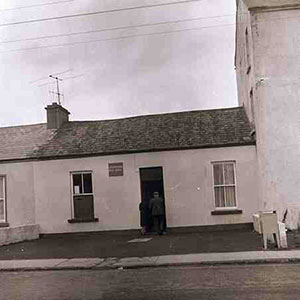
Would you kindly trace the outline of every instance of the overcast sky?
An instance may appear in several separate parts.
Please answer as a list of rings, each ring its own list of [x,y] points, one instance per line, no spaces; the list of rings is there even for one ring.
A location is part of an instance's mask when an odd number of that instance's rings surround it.
[[[53,80],[49,78],[49,74],[55,74],[65,80],[59,84],[65,94],[62,103],[71,113],[70,120],[95,120],[147,114],[233,106],[237,106],[237,97],[234,64],[235,0],[202,0],[177,4],[158,6],[152,5],[180,1],[184,0],[6,0],[0,0],[0,85],[1,97],[0,126],[7,126],[46,122],[44,107],[57,99],[49,92],[54,90]],[[115,10],[119,11],[17,24],[19,22],[85,13]],[[121,9],[151,5],[151,7],[123,10]],[[127,27],[122,29],[106,30],[117,27]],[[154,23],[166,23],[146,26]]]

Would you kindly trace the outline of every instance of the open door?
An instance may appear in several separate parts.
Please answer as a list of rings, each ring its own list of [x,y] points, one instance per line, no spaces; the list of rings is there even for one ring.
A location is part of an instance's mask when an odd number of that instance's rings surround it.
[[[152,232],[154,231],[152,218],[148,208],[149,208],[149,202],[152,197],[154,192],[159,192],[160,197],[164,198],[165,200],[164,193],[163,171],[163,167],[151,167],[147,168],[140,168],[141,193],[141,201],[145,210],[141,214],[142,223],[147,224],[147,231]],[[166,218],[165,216],[164,226],[166,230]]]

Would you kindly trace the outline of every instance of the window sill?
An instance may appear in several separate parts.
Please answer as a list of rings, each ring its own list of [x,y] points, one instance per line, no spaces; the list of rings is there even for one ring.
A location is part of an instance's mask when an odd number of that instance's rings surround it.
[[[229,209],[225,210],[217,210],[211,211],[211,214],[214,215],[225,215],[238,214],[242,214],[242,210],[238,209],[234,209],[230,210]]]
[[[5,222],[0,222],[0,228],[3,227],[9,227],[9,223]]]
[[[100,220],[97,218],[94,218],[90,219],[70,219],[69,218],[68,223],[86,223],[97,222]]]

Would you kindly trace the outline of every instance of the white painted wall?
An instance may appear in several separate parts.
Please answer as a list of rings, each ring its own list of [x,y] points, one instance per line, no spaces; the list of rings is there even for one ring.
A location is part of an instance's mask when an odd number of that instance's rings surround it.
[[[181,226],[224,224],[252,222],[252,214],[258,210],[256,161],[256,154],[254,146],[239,147],[178,151],[133,154],[113,156],[34,162],[36,211],[36,221],[42,233],[49,233],[139,228],[140,224],[138,206],[141,200],[139,171],[139,167],[148,167],[163,166],[167,219],[168,227]],[[242,215],[214,216],[210,212],[214,210],[213,183],[211,161],[235,160],[237,175],[237,198],[239,209],[244,210]],[[99,217],[99,222],[70,224],[66,221],[72,217],[70,177],[70,171],[91,170],[93,174],[94,199],[95,217]],[[108,166],[109,162],[124,162],[124,177],[108,177]]]
[[[276,209],[281,219],[284,212],[288,207],[288,217],[287,224],[289,228],[296,229],[299,221],[300,201],[300,162],[299,158],[300,150],[300,142],[299,138],[300,130],[299,124],[300,112],[300,92],[299,87],[300,65],[299,60],[300,49],[299,36],[300,30],[299,5],[298,9],[282,7],[274,9],[256,9],[251,11],[252,45],[250,50],[253,58],[253,77],[244,75],[242,68],[237,67],[240,103],[245,103],[246,107],[249,107],[246,91],[251,86],[255,86],[255,97],[254,101],[255,109],[255,124],[257,136],[257,146],[258,168],[260,187],[260,192],[259,196],[262,209]],[[241,0],[241,11],[238,18],[237,43],[237,62],[246,58],[243,49],[245,45],[242,35],[243,29],[249,23],[249,15],[245,14],[245,6]],[[288,1],[272,1],[284,5]],[[246,113],[251,116],[248,108]]]
[[[6,183],[7,205],[7,221],[11,227],[15,227],[23,225],[35,224],[35,214],[34,191],[34,183],[33,166],[32,162],[16,163],[0,164],[0,174],[6,176]]]

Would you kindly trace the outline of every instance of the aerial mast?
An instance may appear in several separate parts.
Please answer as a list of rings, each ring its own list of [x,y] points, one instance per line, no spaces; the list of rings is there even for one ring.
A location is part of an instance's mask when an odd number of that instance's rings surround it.
[[[55,79],[56,81],[56,92],[52,92],[57,95],[58,103],[60,106],[61,104],[61,96],[64,96],[62,95],[64,94],[60,93],[59,86],[59,81],[60,81],[64,80],[56,76],[50,75],[49,76],[49,77]]]

